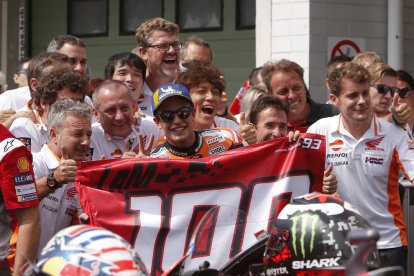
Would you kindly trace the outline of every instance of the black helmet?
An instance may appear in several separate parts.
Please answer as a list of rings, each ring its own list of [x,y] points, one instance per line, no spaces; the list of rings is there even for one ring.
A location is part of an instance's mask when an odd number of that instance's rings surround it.
[[[291,204],[286,205],[279,215],[271,231],[264,257],[266,275],[344,275],[346,263],[353,253],[354,249],[347,240],[348,231],[371,228],[369,224],[353,206],[337,197],[318,193],[314,193],[295,198]],[[368,261],[368,267],[378,267],[380,262],[376,248]]]

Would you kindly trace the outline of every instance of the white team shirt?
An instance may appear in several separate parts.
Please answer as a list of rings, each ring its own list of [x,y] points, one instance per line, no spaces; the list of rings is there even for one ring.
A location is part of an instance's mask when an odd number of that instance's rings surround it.
[[[59,231],[71,225],[74,215],[78,214],[79,215],[82,211],[76,190],[73,182],[65,184],[60,188],[51,193],[40,201],[39,207],[41,227],[41,234],[39,244],[38,256],[45,244]],[[33,154],[33,167],[36,180],[55,171],[59,165],[59,161],[55,155],[50,149],[48,145],[44,145],[40,152]]]
[[[91,151],[92,160],[101,160],[103,155],[107,159],[111,159],[118,158],[122,157],[123,152],[125,152],[125,146],[124,142],[125,138],[119,137],[111,137],[105,133],[100,123],[98,122],[92,124]],[[131,132],[127,138],[130,144],[131,150],[133,150],[139,143],[139,132],[133,127],[131,127]],[[144,136],[144,140],[146,139]]]
[[[9,129],[12,134],[17,138],[22,141],[25,146],[29,148],[29,150],[33,153],[39,152],[44,144],[46,144],[49,140],[47,127],[41,122],[40,117],[38,117],[40,123],[36,124],[29,118],[20,117],[15,120],[12,124]]]
[[[346,201],[352,204],[371,225],[375,229],[380,232],[380,239],[377,244],[379,249],[393,248],[407,245],[406,232],[399,195],[399,176],[400,168],[410,180],[414,180],[414,145],[403,130],[388,122],[373,116],[370,127],[358,141],[344,128],[341,115],[322,119],[309,127],[307,132],[326,135],[326,165],[333,164],[333,173],[338,179],[338,193]]]
[[[237,132],[238,134],[239,130],[239,125],[235,122],[231,120],[217,116],[215,116],[212,128],[229,128]]]
[[[153,92],[151,90],[147,85],[145,81],[142,89],[142,93],[139,99],[138,100],[138,105],[141,111],[142,112],[146,115],[149,116],[153,116],[152,101],[153,96]]]
[[[5,91],[4,93],[0,94],[0,110],[12,109],[12,110],[16,111],[24,107],[26,104],[31,98],[29,87],[30,86],[23,86],[25,87],[21,87],[14,89]]]

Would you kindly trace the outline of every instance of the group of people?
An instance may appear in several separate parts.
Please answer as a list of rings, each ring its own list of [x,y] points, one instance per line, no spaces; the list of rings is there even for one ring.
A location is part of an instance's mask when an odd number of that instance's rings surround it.
[[[145,22],[136,29],[137,47],[130,52],[117,53],[108,58],[104,71],[104,78],[92,78],[88,72],[86,46],[80,39],[70,35],[60,35],[52,39],[45,52],[21,63],[18,73],[26,82],[19,88],[7,91],[0,95],[0,142],[3,152],[0,156],[1,191],[0,212],[0,275],[22,274],[27,260],[33,262],[47,242],[56,233],[69,225],[88,222],[88,216],[82,211],[73,182],[77,172],[76,162],[120,158],[200,158],[219,154],[226,151],[287,136],[292,140],[297,139],[297,134],[306,132],[326,135],[326,168],[323,181],[323,192],[338,195],[355,206],[380,234],[378,248],[385,265],[406,265],[407,249],[406,230],[400,202],[399,180],[404,177],[410,181],[414,180],[414,145],[412,141],[414,119],[414,80],[407,72],[394,70],[377,55],[369,52],[358,55],[352,60],[344,57],[333,60],[328,64],[326,85],[330,93],[329,103],[322,104],[313,101],[304,81],[304,70],[298,63],[288,60],[270,61],[254,69],[230,107],[225,90],[225,75],[212,64],[213,52],[209,43],[198,37],[189,37],[184,44],[180,42],[178,25],[162,18],[154,18]]]

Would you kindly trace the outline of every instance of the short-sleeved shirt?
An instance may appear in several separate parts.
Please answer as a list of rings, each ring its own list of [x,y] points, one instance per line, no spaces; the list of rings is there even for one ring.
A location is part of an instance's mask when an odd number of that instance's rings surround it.
[[[39,242],[38,254],[49,240],[59,231],[71,225],[75,214],[79,214],[81,209],[77,193],[73,183],[65,183],[62,187],[57,189],[45,197],[40,201],[39,208],[41,227],[42,230]],[[42,148],[40,152],[33,154],[33,168],[36,180],[53,173],[59,165],[59,160],[46,144]]]
[[[9,241],[14,229],[10,228],[14,219],[9,212],[14,209],[24,208],[36,206],[39,204],[32,164],[32,157],[27,148],[4,127],[0,124],[0,213],[0,260],[3,260],[8,255]]]
[[[199,131],[195,131],[195,136],[196,138],[193,146],[187,149],[179,149],[171,145],[166,141],[153,150],[150,157],[156,158],[179,159],[187,159],[200,158],[217,155],[223,152],[241,147],[248,145],[247,144],[238,133],[230,129],[221,128],[217,129],[211,129]]]
[[[39,152],[43,146],[43,145],[47,143],[49,139],[48,134],[48,130],[46,126],[42,123],[40,118],[41,117],[37,116],[38,120],[38,123],[34,123],[30,118],[21,117],[16,119],[12,124],[9,129],[12,134],[17,138],[33,153]]]
[[[132,149],[139,145],[139,134],[137,130],[133,127],[131,127],[131,132],[127,138],[117,137],[111,137],[103,130],[102,126],[98,121],[92,125],[91,152],[92,160],[101,160],[103,155],[107,159],[121,158],[126,149],[125,148],[125,139],[128,139],[131,150]],[[146,137],[143,138],[146,140]]]
[[[345,129],[341,116],[339,115],[333,117],[320,120],[307,129],[309,133],[321,134],[326,136],[326,159],[327,165],[332,164],[333,168],[332,174],[338,178],[338,193],[346,201],[352,204],[371,225],[375,229],[380,232],[380,238],[377,244],[379,249],[395,248],[407,244],[406,235],[406,229],[401,208],[399,192],[399,174],[401,169],[410,180],[414,180],[414,144],[402,129],[373,115],[370,127],[358,141]]]

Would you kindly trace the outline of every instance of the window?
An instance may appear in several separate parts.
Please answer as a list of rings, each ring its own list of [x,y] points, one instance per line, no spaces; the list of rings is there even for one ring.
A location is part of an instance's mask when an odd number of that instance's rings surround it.
[[[256,1],[254,0],[236,0],[236,29],[253,29],[255,28],[256,6]]]
[[[162,10],[163,12],[163,4],[162,0],[120,0],[120,35],[129,35],[134,34],[137,27],[142,23],[152,18],[157,17],[163,17]]]
[[[203,31],[218,30],[222,30],[222,21],[223,5],[222,0],[176,0],[176,7],[177,21],[181,31]]]
[[[104,36],[108,35],[108,0],[68,0],[68,33],[75,36],[81,37]]]

